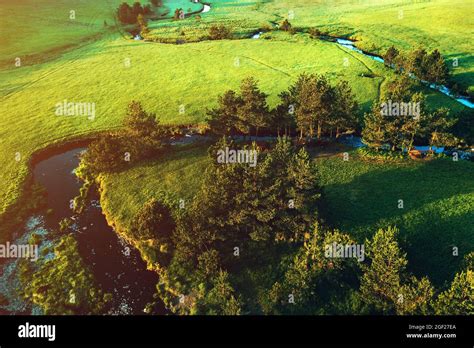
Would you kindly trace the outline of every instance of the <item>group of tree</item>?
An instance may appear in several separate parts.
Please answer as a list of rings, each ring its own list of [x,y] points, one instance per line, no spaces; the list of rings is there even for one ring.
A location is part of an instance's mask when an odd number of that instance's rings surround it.
[[[226,26],[222,24],[218,25],[219,24],[214,24],[210,26],[209,31],[209,39],[212,40],[218,40],[231,39],[232,37],[232,31]]]
[[[357,124],[357,119],[358,105],[347,81],[342,80],[335,85],[331,84],[326,76],[313,74],[308,75],[302,74],[299,77],[294,85],[280,95],[282,102],[277,112],[278,118],[284,120],[287,116],[287,111],[292,111],[300,137],[306,136],[313,137],[316,129],[316,137],[320,138],[323,133],[338,136],[341,132],[355,128]]]
[[[126,116],[124,119],[124,129],[120,131],[108,133],[101,136],[96,140],[92,141],[87,150],[81,157],[81,163],[79,171],[83,177],[94,176],[100,173],[107,172],[116,171],[149,158],[153,158],[162,153],[163,147],[163,137],[166,136],[166,130],[160,127],[159,122],[155,114],[146,112],[141,103],[133,100],[128,106]]]
[[[364,126],[362,132],[363,141],[370,147],[378,149],[384,145],[389,145],[392,150],[405,150],[410,151],[416,142],[426,144],[427,142],[431,146],[456,146],[461,141],[456,136],[452,134],[451,129],[458,120],[450,115],[449,109],[445,108],[439,108],[431,111],[427,106],[424,94],[415,91],[415,82],[407,76],[401,76],[388,83],[385,95],[381,97],[381,101],[390,101],[400,105],[404,104],[417,109],[416,114],[404,112],[404,114],[400,113],[401,107],[399,109],[399,113],[395,115],[387,115],[382,112],[382,108],[380,104],[374,104],[371,111],[364,116]]]
[[[317,204],[321,195],[316,183],[314,168],[306,151],[296,149],[287,138],[280,138],[272,150],[258,152],[258,165],[253,167],[246,163],[222,164],[217,161],[217,151],[226,147],[237,149],[238,145],[228,139],[224,138],[209,149],[209,166],[205,172],[203,184],[191,202],[174,214],[166,212],[167,203],[147,203],[137,215],[134,224],[146,240],[151,237],[157,240],[161,254],[157,256],[160,271],[160,295],[169,308],[178,313],[225,314],[239,314],[241,310],[241,300],[233,283],[234,276],[232,271],[240,267],[244,268],[264,258],[280,256],[278,250],[302,242],[305,234],[317,217]],[[259,151],[256,143],[244,146],[240,150]],[[176,222],[163,224],[164,216],[173,216]],[[177,294],[184,294],[187,300],[181,301]],[[149,225],[155,230],[150,232]]]
[[[140,2],[135,2],[131,7],[128,3],[124,2],[117,8],[117,17],[119,21],[123,24],[137,24],[140,15],[142,19],[146,16],[150,15],[154,13],[151,5],[149,4],[143,6]],[[149,1],[154,5],[159,6],[160,2],[158,1]]]
[[[279,134],[283,131],[287,135],[298,129],[301,140],[304,136],[312,138],[315,134],[319,138],[324,134],[338,136],[342,132],[356,128],[357,122],[358,105],[350,87],[346,81],[342,81],[335,85],[331,84],[324,75],[310,75],[302,74],[290,88],[280,94],[280,103],[275,109],[270,109],[266,100],[268,96],[258,88],[257,82],[253,77],[246,78],[242,81],[239,94],[233,90],[229,90],[219,97],[217,107],[208,111],[208,121],[211,131],[219,135],[248,134],[254,133],[256,136],[261,128],[268,133]]]
[[[411,74],[422,80],[432,82],[438,84],[443,84],[449,81],[449,70],[443,57],[437,49],[436,49],[429,54],[425,49],[419,48],[405,54],[402,53],[392,45],[383,56],[385,65],[395,68],[398,71],[407,74]]]
[[[26,260],[21,264],[20,278],[23,283],[22,291],[25,297],[41,309],[45,315],[97,315],[106,313],[110,306],[113,294],[103,292],[95,280],[92,271],[84,262],[79,252],[77,240],[71,233],[61,237],[54,249],[55,258],[45,258],[41,257],[34,266],[32,262]]]
[[[469,315],[474,313],[474,278],[473,263],[474,253],[467,254],[461,271],[456,274],[451,285],[436,290],[427,277],[417,278],[407,271],[408,262],[406,255],[400,248],[397,240],[398,230],[392,227],[378,230],[372,238],[365,240],[365,259],[362,264],[353,258],[328,258],[325,254],[325,246],[335,243],[342,245],[351,245],[355,243],[349,235],[336,231],[328,230],[317,224],[312,235],[296,253],[292,262],[288,265],[282,279],[274,283],[270,291],[262,295],[261,301],[264,305],[264,312],[268,314],[341,314],[352,315],[356,314],[439,315]]]
[[[236,315],[243,314],[305,314],[309,315],[366,314],[426,315],[431,314],[474,314],[474,253],[468,254],[462,268],[454,277],[452,283],[436,288],[427,277],[416,277],[408,271],[407,257],[398,244],[398,229],[391,227],[378,230],[372,238],[364,240],[364,259],[358,260],[353,257],[329,257],[325,248],[334,244],[346,246],[356,245],[356,241],[349,235],[325,226],[317,212],[322,199],[314,166],[304,148],[298,150],[287,137],[280,138],[272,149],[259,153],[259,164],[254,167],[241,163],[223,165],[216,160],[218,150],[226,147],[253,150],[259,150],[256,144],[241,146],[224,137],[209,149],[209,163],[202,185],[191,202],[179,208],[167,198],[153,199],[147,202],[137,214],[132,224],[131,236],[155,246],[154,267],[159,270],[160,281],[157,287],[159,296],[171,312],[178,314]]]

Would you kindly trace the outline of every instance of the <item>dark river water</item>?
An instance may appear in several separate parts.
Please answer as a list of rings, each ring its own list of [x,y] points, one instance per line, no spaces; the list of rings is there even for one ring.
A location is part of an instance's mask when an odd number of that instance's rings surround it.
[[[93,272],[96,281],[103,290],[113,295],[112,308],[106,314],[145,314],[143,310],[148,303],[152,302],[158,277],[156,273],[146,270],[146,265],[137,251],[116,234],[112,228],[108,226],[101,210],[97,192],[94,192],[88,200],[86,208],[81,215],[74,214],[70,207],[70,201],[78,195],[81,182],[75,175],[74,171],[79,162],[78,154],[85,148],[78,148],[56,155],[52,156],[38,163],[34,169],[34,179],[44,186],[47,192],[47,208],[43,211],[31,216],[26,223],[24,232],[17,239],[14,243],[22,244],[33,232],[42,235],[44,239],[40,246],[40,250],[48,246],[54,246],[54,240],[50,231],[58,229],[58,224],[63,218],[70,217],[75,221],[71,228],[78,242],[80,255]],[[4,312],[15,314],[23,313],[32,314],[41,314],[41,310],[23,301],[18,296],[15,287],[20,285],[17,276],[18,260],[12,260],[2,266],[0,277],[0,293],[10,301],[9,305],[0,309],[0,313]],[[153,313],[163,313],[163,309],[155,307]]]

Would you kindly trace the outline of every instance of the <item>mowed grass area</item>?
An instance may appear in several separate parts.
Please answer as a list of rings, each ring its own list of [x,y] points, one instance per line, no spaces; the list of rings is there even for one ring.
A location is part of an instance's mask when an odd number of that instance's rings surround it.
[[[343,161],[341,156],[314,159],[318,173],[318,180],[324,192],[323,207],[326,223],[352,235],[361,244],[379,229],[397,225],[400,231],[400,245],[408,253],[409,269],[418,275],[427,275],[436,285],[441,286],[444,281],[451,281],[453,276],[459,269],[463,255],[474,249],[474,164],[466,161],[455,162],[445,159],[417,162],[409,160],[394,163],[365,160],[352,151],[348,162]],[[143,164],[132,169],[102,177],[102,202],[104,210],[120,228],[127,228],[134,215],[147,200],[164,192],[174,199],[177,207],[179,199],[190,200],[199,188],[208,159],[206,145],[181,148],[152,163]],[[459,247],[459,256],[453,256],[453,246]],[[398,199],[403,199],[404,209],[398,209]]]
[[[474,250],[474,163],[465,161],[455,162],[449,159],[441,159],[419,162],[407,160],[398,163],[378,162],[361,158],[354,151],[347,162],[338,157],[317,160],[316,163],[325,195],[327,222],[343,231],[348,232],[360,242],[369,237],[379,228],[396,225],[400,231],[401,245],[408,254],[409,268],[419,275],[428,275],[431,280],[438,284],[450,279],[459,268],[463,255]],[[459,249],[459,256],[453,256],[453,246]],[[398,208],[399,200],[403,200],[403,209]]]
[[[345,79],[349,81],[361,105],[367,109],[377,97],[382,77],[368,78],[360,76],[368,71],[368,67],[382,76],[389,71],[369,59],[355,57],[331,43],[293,39],[287,41],[239,40],[211,41],[182,45],[172,45],[127,41],[119,35],[115,35],[65,54],[59,59],[44,64],[24,67],[11,71],[0,71],[1,114],[0,125],[0,194],[3,198],[0,212],[17,199],[20,192],[19,187],[27,171],[26,164],[32,152],[53,142],[63,140],[73,136],[120,126],[128,103],[132,100],[142,101],[147,110],[156,113],[163,123],[184,124],[203,122],[206,116],[206,109],[215,106],[218,95],[231,88],[236,90],[244,77],[253,76],[259,80],[261,88],[270,95],[269,102],[274,106],[278,101],[278,94],[294,82],[299,74],[305,72],[326,73],[334,80]],[[85,116],[55,116],[55,105],[65,100],[69,102],[95,103],[96,117],[92,122]],[[15,161],[16,152],[21,153],[22,161]],[[185,113],[180,113],[180,105],[185,105]],[[344,66],[344,58],[348,59],[349,67]]]

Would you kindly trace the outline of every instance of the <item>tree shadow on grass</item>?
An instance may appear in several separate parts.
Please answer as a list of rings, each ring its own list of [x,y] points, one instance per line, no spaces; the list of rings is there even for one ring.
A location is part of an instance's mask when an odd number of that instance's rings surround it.
[[[370,238],[379,228],[395,225],[399,228],[401,245],[408,255],[410,270],[419,275],[428,275],[432,281],[439,285],[445,280],[450,280],[459,267],[463,255],[474,249],[474,164],[466,161],[455,162],[443,159],[398,166],[388,163],[386,167],[374,165],[374,169],[354,177],[349,182],[331,184],[324,187],[325,199],[324,214],[329,224],[351,234],[361,242],[366,238]],[[453,256],[453,247],[459,247],[459,256]]]

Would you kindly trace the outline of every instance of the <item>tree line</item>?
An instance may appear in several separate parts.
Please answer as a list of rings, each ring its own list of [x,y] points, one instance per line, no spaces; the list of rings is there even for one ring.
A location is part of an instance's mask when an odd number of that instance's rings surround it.
[[[357,122],[358,105],[347,81],[342,81],[333,85],[326,76],[314,74],[301,74],[293,85],[279,95],[280,102],[273,110],[267,103],[268,95],[260,90],[255,79],[251,76],[242,80],[239,92],[228,90],[222,95],[218,97],[218,106],[208,111],[207,121],[212,132],[218,135],[253,134],[258,135],[261,130],[268,134],[280,135],[282,134],[289,135],[298,130],[300,139],[307,137],[311,138],[315,135],[319,138],[324,134],[339,136],[342,132],[356,128]]]
[[[162,6],[162,0],[150,0],[150,4],[143,5],[139,2],[134,2],[132,6],[125,2],[119,5],[117,12],[117,17],[121,24],[137,24],[139,16],[143,17],[148,16],[154,14],[156,8]]]
[[[450,77],[449,70],[445,61],[439,50],[436,49],[429,53],[423,48],[419,48],[405,54],[404,54],[392,45],[383,56],[385,65],[394,68],[399,72],[407,74],[411,74],[422,80],[438,84],[444,84],[448,82]]]
[[[381,97],[380,102],[374,104],[371,111],[365,114],[362,132],[362,136],[364,143],[373,148],[378,149],[384,145],[388,145],[392,151],[397,150],[403,150],[410,151],[416,143],[428,144],[431,146],[455,146],[461,143],[463,140],[457,137],[454,127],[459,120],[451,114],[449,109],[445,108],[439,108],[432,110],[427,107],[426,98],[420,91],[416,91],[416,82],[412,79],[406,76],[401,76],[391,81],[387,85],[386,91]],[[381,112],[381,107],[380,103],[384,101],[394,101],[399,105],[402,103],[416,105],[420,108],[416,115],[412,114],[401,114],[389,116],[385,115]]]

